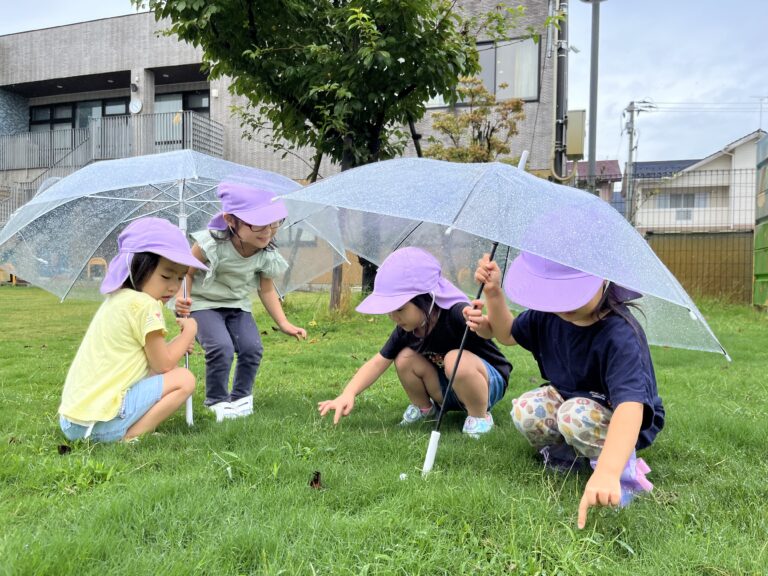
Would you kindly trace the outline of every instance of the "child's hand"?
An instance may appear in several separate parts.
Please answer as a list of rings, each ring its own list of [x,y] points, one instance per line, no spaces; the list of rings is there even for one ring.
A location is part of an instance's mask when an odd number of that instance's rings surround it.
[[[176,321],[184,335],[189,337],[193,345],[194,343],[194,339],[196,335],[197,331],[197,323],[195,319],[190,317],[183,317],[181,318],[176,318]]]
[[[177,296],[175,302],[175,311],[178,316],[185,317],[189,316],[190,312],[191,304],[191,298],[189,297],[184,298],[184,297]]]
[[[620,504],[621,494],[620,477],[609,474],[596,470],[587,482],[579,507],[577,525],[579,529],[583,529],[586,523],[588,508],[596,506],[611,506],[615,507]]]
[[[342,416],[346,416],[353,410],[355,398],[354,395],[347,395],[343,394],[332,400],[323,401],[318,403],[318,409],[322,418],[331,410],[335,411],[333,422],[335,426],[340,420]]]
[[[468,327],[472,331],[476,333],[483,338],[489,339],[492,335],[492,331],[487,316],[483,315],[482,310],[484,303],[482,300],[474,300],[471,306],[465,307],[462,311]]]
[[[288,335],[296,338],[297,340],[306,339],[306,330],[300,327],[297,327],[287,321],[285,324],[279,325],[279,329],[284,333]]]
[[[495,261],[490,261],[490,254],[484,254],[482,258],[478,262],[478,267],[475,273],[475,280],[480,284],[484,284],[484,291],[497,290],[501,284],[501,272],[499,266]]]

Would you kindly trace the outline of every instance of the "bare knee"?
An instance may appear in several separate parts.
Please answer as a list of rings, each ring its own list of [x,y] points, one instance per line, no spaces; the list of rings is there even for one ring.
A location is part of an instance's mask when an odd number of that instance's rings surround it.
[[[413,370],[416,357],[418,354],[410,348],[404,348],[396,357],[394,361],[395,367],[399,374],[407,370]]]
[[[193,394],[195,386],[195,376],[191,371],[185,368],[177,367],[164,375],[164,383],[167,387],[169,392],[174,391],[178,391],[188,397]]]

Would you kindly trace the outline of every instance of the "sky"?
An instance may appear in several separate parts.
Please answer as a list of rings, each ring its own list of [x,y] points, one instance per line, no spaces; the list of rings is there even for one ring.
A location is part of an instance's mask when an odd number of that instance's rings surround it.
[[[628,154],[628,139],[622,114],[630,102],[648,101],[650,110],[636,115],[635,161],[691,159],[702,159],[761,126],[768,129],[768,58],[762,45],[768,6],[764,0],[607,0],[600,3],[596,160],[618,159],[623,166]],[[137,12],[128,0],[0,0],[0,35]],[[579,52],[569,51],[568,109],[589,109],[591,25],[592,5],[581,0],[569,0],[569,42]]]

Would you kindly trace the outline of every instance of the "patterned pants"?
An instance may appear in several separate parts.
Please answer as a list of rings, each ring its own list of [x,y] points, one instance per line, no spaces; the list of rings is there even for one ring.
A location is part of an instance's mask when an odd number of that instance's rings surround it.
[[[612,414],[611,410],[589,398],[575,397],[565,401],[553,386],[547,385],[525,393],[513,400],[512,419],[515,426],[526,438],[530,444],[538,449],[546,446],[565,443],[573,447],[578,454],[594,459],[598,457],[603,447]]]

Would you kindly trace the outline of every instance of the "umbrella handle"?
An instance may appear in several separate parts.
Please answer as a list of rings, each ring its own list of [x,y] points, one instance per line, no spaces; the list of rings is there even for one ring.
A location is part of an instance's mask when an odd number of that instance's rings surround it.
[[[446,401],[452,389],[456,373],[465,347],[466,341],[469,331],[469,327],[467,326],[464,331],[455,363],[454,368],[443,396],[443,400],[435,427],[435,431],[439,432],[440,427],[445,411]],[[494,242],[490,256],[490,262],[494,259],[495,254],[498,247],[498,242]],[[476,298],[479,299],[482,295],[484,287],[484,283],[480,285]]]
[[[440,432],[436,430],[432,430],[431,435],[422,470],[422,476],[425,476],[432,470],[440,438]]]
[[[193,426],[194,422],[193,411],[193,403],[191,395],[186,399],[185,414],[186,422],[189,426]],[[187,296],[187,278],[186,273],[182,282],[183,292],[183,296],[186,300]],[[189,353],[185,351],[185,368],[189,370]]]

